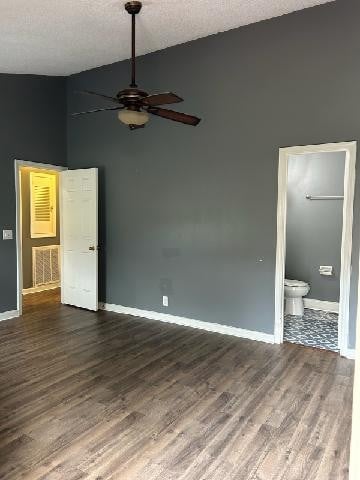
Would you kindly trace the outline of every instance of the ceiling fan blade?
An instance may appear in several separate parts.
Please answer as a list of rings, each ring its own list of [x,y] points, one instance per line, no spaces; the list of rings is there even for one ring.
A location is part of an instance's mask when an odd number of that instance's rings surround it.
[[[84,94],[87,95],[96,96],[110,101],[114,102],[118,104],[120,103],[118,99],[115,97],[108,96],[106,95],[91,91],[83,90],[85,91],[76,91],[76,93]]]
[[[194,126],[195,126],[202,120],[199,118],[194,116],[171,110],[154,107],[148,108],[148,112],[155,115],[171,120]]]
[[[109,111],[120,110],[124,108],[123,106],[116,106],[118,107],[103,108],[95,109],[87,111],[72,113],[71,116],[79,116],[81,115],[93,113],[105,111]]]
[[[154,106],[177,103],[180,102],[184,101],[183,100],[182,98],[171,92],[166,92],[164,93],[150,95],[142,100],[142,103],[149,106]]]

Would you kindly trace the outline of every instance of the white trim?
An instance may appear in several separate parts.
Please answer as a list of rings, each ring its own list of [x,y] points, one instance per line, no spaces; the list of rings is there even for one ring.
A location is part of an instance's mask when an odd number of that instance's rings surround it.
[[[286,238],[287,192],[287,187],[288,165],[287,158],[284,152],[280,149],[278,180],[278,197],[277,220],[277,236],[276,259],[275,282],[275,318],[274,335],[275,343],[279,344],[283,343],[284,326],[283,322],[284,312],[284,290],[285,268],[286,242]]]
[[[353,360],[355,360],[356,354],[356,350],[354,349],[349,348],[345,349],[342,355],[343,356],[346,358]]]
[[[49,171],[43,171],[39,172],[35,170],[30,170],[30,238],[32,239],[57,237],[57,221],[57,194],[56,189],[57,185],[57,174]],[[48,188],[49,196],[49,201],[48,205],[50,220],[39,220],[36,215],[37,210],[36,206],[45,207],[44,203],[43,188]],[[42,192],[38,198],[37,193],[39,187]],[[35,203],[40,200],[40,204]]]
[[[342,151],[346,153],[344,180],[343,226],[341,254],[340,291],[339,314],[339,342],[340,354],[344,356],[348,349],[349,331],[349,308],[350,286],[352,242],[353,212],[355,177],[356,151],[357,146],[356,142],[343,142],[318,145],[298,146],[279,149],[278,196],[277,224],[276,270],[275,277],[275,318],[274,335],[276,343],[283,343],[283,311],[286,238],[287,185],[287,167],[289,156],[311,153],[337,152]]]
[[[0,313],[0,321],[11,319],[17,317],[19,317],[19,311],[17,310],[11,310],[13,311],[8,311]]]
[[[258,341],[269,343],[274,343],[274,336],[266,333],[229,326],[213,323],[167,314],[119,305],[104,303],[99,303],[99,309],[122,314],[130,315],[147,319],[156,320],[167,323],[171,323],[179,325],[223,334]]]
[[[15,184],[16,206],[16,246],[17,268],[17,309],[18,315],[22,315],[22,288],[23,282],[22,259],[22,234],[21,211],[21,196],[20,173],[21,167],[28,167],[56,171],[60,172],[68,169],[65,167],[49,164],[15,159],[14,163],[15,175]]]
[[[355,362],[355,367],[353,387],[353,399],[352,422],[351,436],[350,455],[349,476],[349,480],[358,480],[360,476],[360,458],[359,454],[360,434],[360,304],[359,300],[357,305],[356,328],[356,351],[354,352]],[[360,276],[358,279],[358,300],[360,297]],[[360,254],[358,261],[360,266]]]
[[[311,299],[306,297],[302,300],[304,300],[304,307],[309,309],[322,311],[334,313],[339,313],[339,302],[323,301],[315,299]]]
[[[60,288],[60,282],[56,282],[56,283],[41,286],[33,287],[25,289],[22,290],[22,294],[25,295],[51,290],[55,289]]]

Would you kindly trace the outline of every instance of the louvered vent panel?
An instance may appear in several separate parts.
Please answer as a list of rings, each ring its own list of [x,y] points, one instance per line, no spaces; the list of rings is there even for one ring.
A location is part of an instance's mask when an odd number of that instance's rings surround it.
[[[59,259],[59,247],[55,249],[53,249],[50,251],[51,257],[52,277],[53,278],[58,279],[55,281],[60,281],[60,271],[59,264],[60,266]]]
[[[34,247],[32,248],[33,268],[33,286],[35,287],[49,284],[58,283],[60,280],[59,255],[59,245],[52,245],[54,246]]]
[[[49,186],[45,186],[35,185],[34,188],[34,212],[35,216],[34,221],[42,221],[47,222],[51,220],[51,209],[52,211],[51,202],[51,194]]]

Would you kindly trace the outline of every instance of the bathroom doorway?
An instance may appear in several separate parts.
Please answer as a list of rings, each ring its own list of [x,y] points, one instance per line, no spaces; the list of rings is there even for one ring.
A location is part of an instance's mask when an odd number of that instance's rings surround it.
[[[349,345],[349,307],[352,237],[356,150],[356,142],[280,148],[279,168],[277,247],[275,297],[275,342],[280,343],[285,341],[338,352],[344,356],[351,356]]]

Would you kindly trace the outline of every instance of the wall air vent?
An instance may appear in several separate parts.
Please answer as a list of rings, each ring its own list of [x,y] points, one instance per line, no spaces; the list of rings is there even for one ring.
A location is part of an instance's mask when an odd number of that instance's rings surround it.
[[[33,273],[33,287],[34,287],[59,283],[60,281],[59,244],[50,246],[32,247]]]

